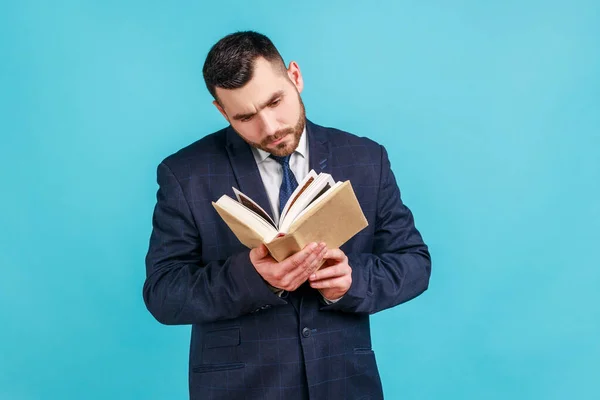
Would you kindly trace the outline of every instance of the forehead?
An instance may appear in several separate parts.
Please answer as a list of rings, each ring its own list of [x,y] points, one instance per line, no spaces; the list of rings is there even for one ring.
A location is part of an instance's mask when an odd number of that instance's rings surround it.
[[[268,100],[276,92],[286,90],[290,83],[287,79],[287,75],[279,70],[268,61],[262,58],[255,60],[255,66],[251,80],[241,88],[235,89],[230,89],[216,88],[216,93],[222,105],[228,113],[232,112],[249,111]]]

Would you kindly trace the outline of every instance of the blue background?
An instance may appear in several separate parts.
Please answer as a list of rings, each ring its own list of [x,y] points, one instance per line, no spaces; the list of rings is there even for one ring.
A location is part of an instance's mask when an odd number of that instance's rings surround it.
[[[390,1],[373,3],[341,1],[271,2],[267,1],[169,2],[144,1],[52,2],[14,0],[0,4],[0,267],[0,399],[186,399],[189,327],[162,327],[144,308],[141,291],[156,188],[155,169],[164,156],[225,125],[203,84],[201,69],[208,48],[223,35],[237,30],[256,29],[271,37],[287,61],[297,60],[304,75],[306,112],[313,121],[370,137],[387,146],[400,188],[434,257],[430,290],[416,300],[372,317],[374,345],[388,399],[600,399],[600,260],[598,253],[600,210],[600,6],[597,1]]]

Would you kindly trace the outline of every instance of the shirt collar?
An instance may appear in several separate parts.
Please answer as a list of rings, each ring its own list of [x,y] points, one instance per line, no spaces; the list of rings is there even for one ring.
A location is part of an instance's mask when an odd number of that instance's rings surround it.
[[[304,158],[306,158],[308,150],[307,142],[306,127],[305,127],[302,133],[297,147],[297,148],[294,150]],[[261,163],[271,155],[271,153],[264,151],[264,150],[252,147],[252,150],[257,163]]]

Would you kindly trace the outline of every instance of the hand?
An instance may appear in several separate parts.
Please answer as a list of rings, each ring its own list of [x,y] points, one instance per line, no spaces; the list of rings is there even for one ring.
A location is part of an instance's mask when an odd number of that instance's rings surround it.
[[[318,289],[323,296],[329,300],[335,300],[344,296],[349,289],[352,283],[352,270],[348,263],[348,259],[344,252],[339,249],[328,249],[324,257],[326,260],[322,268],[312,274],[309,278],[311,287]]]
[[[282,289],[288,291],[293,291],[303,284],[316,269],[322,265],[327,249],[325,244],[310,243],[300,251],[279,263],[268,253],[268,250],[264,244],[250,251],[250,259],[255,268],[262,278],[272,286],[278,289]]]

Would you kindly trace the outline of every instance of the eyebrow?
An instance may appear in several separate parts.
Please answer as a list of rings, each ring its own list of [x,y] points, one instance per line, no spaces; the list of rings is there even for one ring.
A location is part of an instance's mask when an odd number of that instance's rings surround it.
[[[259,110],[261,110],[270,104],[278,98],[284,95],[284,90],[280,90],[276,92],[269,98],[270,99],[259,106]],[[244,114],[237,114],[233,116],[234,121],[235,120],[241,120],[246,118],[251,117],[257,113],[246,113]]]

